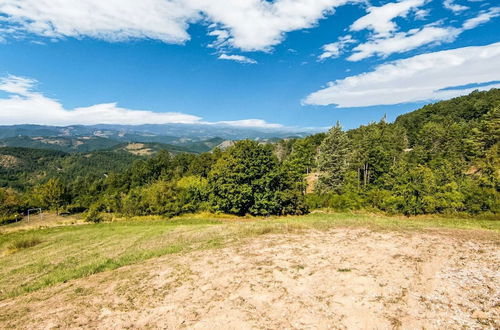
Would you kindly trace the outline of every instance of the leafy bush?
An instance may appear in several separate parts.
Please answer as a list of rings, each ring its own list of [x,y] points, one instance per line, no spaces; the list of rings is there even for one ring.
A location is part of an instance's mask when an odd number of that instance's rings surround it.
[[[85,219],[86,222],[99,223],[103,221],[103,218],[100,213],[98,208],[96,206],[92,206],[87,212]]]
[[[354,192],[347,192],[342,194],[334,193],[314,194],[310,194],[306,195],[306,204],[310,209],[327,208],[333,209],[338,211],[355,210],[359,209],[365,206],[365,202],[362,196]]]

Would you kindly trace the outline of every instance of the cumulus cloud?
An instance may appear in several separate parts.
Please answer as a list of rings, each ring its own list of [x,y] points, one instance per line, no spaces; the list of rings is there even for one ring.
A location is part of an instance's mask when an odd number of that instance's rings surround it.
[[[397,104],[401,103],[444,99],[466,94],[475,89],[482,89],[499,88],[500,66],[500,43],[494,43],[486,46],[468,47],[424,54],[380,65],[372,71],[338,80],[328,83],[328,86],[307,96],[303,103],[310,105],[336,105],[340,107],[355,107]],[[472,84],[481,84],[481,87],[465,88],[458,86],[466,86]]]
[[[241,63],[255,64],[258,62],[254,60],[245,56],[239,55],[235,55],[221,54],[218,58],[222,60],[226,60],[235,61]]]
[[[0,99],[0,125],[29,124],[54,125],[67,125],[80,124],[84,125],[105,124],[122,124],[127,125],[176,123],[189,124],[215,124],[203,121],[201,117],[177,112],[168,112],[162,113],[145,110],[138,110],[122,108],[115,103],[106,103],[72,109],[65,109],[59,101],[47,97],[41,93],[35,91],[37,80],[10,75],[0,79],[0,91],[7,92],[8,96]],[[263,120],[254,119],[223,122],[227,125],[272,128],[279,127],[280,125],[268,123]]]
[[[187,29],[191,23],[206,21],[212,23],[210,35],[217,38],[212,45],[217,47],[230,46],[246,51],[265,51],[280,43],[287,32],[314,27],[319,20],[332,13],[336,7],[359,0],[276,0],[272,2],[264,0],[239,0],[235,1],[219,0],[94,0],[69,1],[65,0],[1,0],[0,5],[0,18],[10,28],[1,30],[1,34],[22,34],[27,32],[50,38],[77,37],[90,37],[113,41],[125,40],[132,38],[150,38],[169,43],[182,43],[190,39]]]
[[[282,41],[286,32],[314,27],[320,19],[333,12],[334,8],[355,1],[343,0],[276,0],[272,2],[261,0],[240,0],[236,1],[218,0],[187,0],[191,7],[199,10],[205,15],[207,19],[215,24],[215,30],[228,32],[228,36],[223,40],[219,37],[218,43],[232,46],[247,51],[268,50]]]
[[[192,20],[199,18],[197,11],[179,1],[153,0],[143,0],[139,1],[131,0],[81,0],[77,1],[57,0],[2,0],[0,4],[0,14],[5,15],[4,21],[8,23],[20,33],[24,31],[46,37],[54,38],[71,37],[89,37],[102,39],[110,41],[117,41],[132,38],[148,38],[155,39],[170,43],[180,43],[189,39],[189,34],[187,33],[188,23]]]

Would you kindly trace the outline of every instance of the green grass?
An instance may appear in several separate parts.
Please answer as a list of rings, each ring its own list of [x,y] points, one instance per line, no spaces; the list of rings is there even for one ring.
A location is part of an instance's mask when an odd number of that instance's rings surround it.
[[[41,243],[42,241],[37,237],[22,237],[18,239],[13,241],[8,245],[8,249],[10,252],[14,252],[19,250],[28,248],[33,247]]]
[[[63,226],[34,230],[19,231],[0,235],[0,299],[16,296],[37,290],[48,286],[146,260],[151,258],[170,254],[195,250],[218,248],[245,238],[272,233],[300,232],[307,229],[326,230],[337,227],[364,227],[376,230],[426,230],[430,228],[469,229],[480,229],[497,239],[500,234],[500,221],[491,220],[425,217],[414,218],[392,217],[364,214],[340,213],[331,214],[323,213],[315,213],[306,216],[258,219],[253,218],[216,217],[208,215],[188,216],[169,220],[154,218],[126,220],[107,223]]]

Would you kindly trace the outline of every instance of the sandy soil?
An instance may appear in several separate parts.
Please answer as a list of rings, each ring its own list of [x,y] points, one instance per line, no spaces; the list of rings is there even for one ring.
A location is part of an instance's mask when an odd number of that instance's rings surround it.
[[[276,329],[390,329],[394,328],[413,329],[492,329],[500,327],[500,251],[494,242],[474,238],[475,232],[443,232],[429,233],[375,232],[364,229],[338,229],[327,232],[311,231],[299,234],[266,235],[236,243],[225,248],[164,257],[56,286],[20,297],[0,302],[0,328],[131,328]]]

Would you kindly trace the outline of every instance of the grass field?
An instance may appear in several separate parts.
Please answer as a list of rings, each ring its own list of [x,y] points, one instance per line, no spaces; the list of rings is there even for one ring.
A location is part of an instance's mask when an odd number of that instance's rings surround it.
[[[474,234],[498,241],[500,236],[500,221],[493,220],[428,217],[404,218],[365,214],[341,213],[325,213],[319,212],[304,216],[273,218],[237,218],[225,216],[201,215],[186,216],[173,219],[147,218],[137,218],[97,224],[61,225],[38,229],[13,224],[0,228],[3,232],[0,236],[0,300],[17,296],[59,283],[132,264],[148,259],[169,254],[222,247],[245,238],[271,233],[295,232],[308,229],[323,230],[339,227],[363,227],[375,230],[406,231],[423,231],[439,229],[451,229],[455,234],[460,233],[462,229],[473,229]]]

